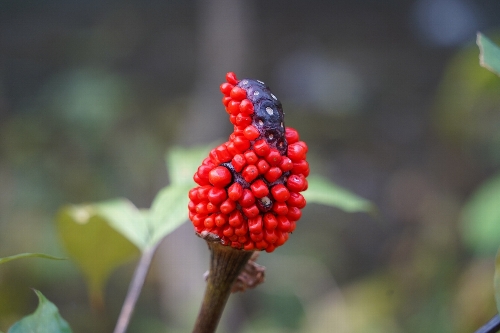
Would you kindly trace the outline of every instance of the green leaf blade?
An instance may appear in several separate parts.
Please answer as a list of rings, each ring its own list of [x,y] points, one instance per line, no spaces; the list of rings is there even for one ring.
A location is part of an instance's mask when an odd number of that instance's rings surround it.
[[[7,333],[73,333],[68,323],[61,317],[57,308],[54,304],[47,300],[43,294],[39,290],[34,290],[37,295],[40,303],[34,313],[23,318],[12,326]]]
[[[188,220],[188,209],[187,207],[189,202],[188,191],[192,188],[192,184],[186,183],[188,184],[179,184],[166,187],[159,192],[152,205],[151,210],[151,224],[152,236],[149,245],[154,246],[159,242],[167,235],[172,232],[181,225]]]
[[[104,304],[102,291],[109,276],[116,268],[137,257],[140,252],[137,246],[115,229],[107,219],[108,215],[101,213],[100,204],[95,205],[70,205],[62,208],[57,217],[57,227],[64,246],[69,255],[78,265],[84,274],[88,285],[90,299],[94,308],[102,308]]]
[[[66,260],[66,258],[62,258],[49,255],[41,253],[20,253],[22,254],[13,255],[8,257],[0,258],[0,264],[3,264],[8,262],[14,260],[25,258],[41,258],[53,260]]]
[[[497,205],[500,201],[500,174],[497,174],[483,183],[472,195],[463,208],[461,214],[461,230],[462,236],[466,244],[479,255],[485,255],[487,256],[494,255],[500,242],[500,210]]]
[[[480,33],[478,32],[476,42],[480,50],[480,54],[479,57],[481,66],[500,76],[500,48],[496,45],[489,39]]]
[[[331,182],[327,179],[319,176],[308,177],[308,189],[303,194],[308,203],[314,203],[321,204],[337,208],[350,213],[357,212],[361,212],[368,213],[372,215],[377,215],[377,208],[369,201],[356,195],[349,191]]]

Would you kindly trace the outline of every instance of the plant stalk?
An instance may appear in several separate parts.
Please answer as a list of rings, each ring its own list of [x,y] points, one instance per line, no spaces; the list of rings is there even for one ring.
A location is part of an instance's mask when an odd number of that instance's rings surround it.
[[[244,267],[252,255],[254,251],[248,251],[238,250],[231,247],[221,245],[220,242],[207,240],[208,245],[211,253],[210,269],[203,302],[194,328],[192,333],[214,333],[217,327],[225,306],[230,294],[233,284]]]
[[[142,254],[139,262],[136,268],[124,302],[113,333],[125,333],[127,329],[141,291],[151,263],[157,247],[153,246],[145,249]]]
[[[487,323],[476,331],[474,332],[477,333],[495,333],[499,331],[500,329],[500,316],[497,314]]]

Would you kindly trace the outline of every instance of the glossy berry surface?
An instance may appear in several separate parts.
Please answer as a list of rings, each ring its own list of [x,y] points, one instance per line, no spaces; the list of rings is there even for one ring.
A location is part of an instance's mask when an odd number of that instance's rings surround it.
[[[208,232],[220,240],[222,244],[247,251],[260,250],[271,252],[286,242],[296,226],[306,202],[301,192],[307,189],[307,177],[309,173],[309,165],[306,159],[308,149],[296,130],[284,125],[284,115],[281,103],[262,81],[249,79],[238,80],[235,74],[231,72],[226,75],[226,82],[219,87],[223,95],[222,102],[234,129],[227,142],[214,148],[204,160],[193,177],[198,186],[189,191],[189,217],[193,224],[195,231],[199,234]]]

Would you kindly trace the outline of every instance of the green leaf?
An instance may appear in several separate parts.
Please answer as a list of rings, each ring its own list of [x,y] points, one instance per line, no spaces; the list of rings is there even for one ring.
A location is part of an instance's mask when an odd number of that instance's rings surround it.
[[[114,269],[139,255],[138,247],[131,243],[121,232],[129,233],[129,229],[120,227],[121,233],[116,230],[118,222],[118,217],[124,218],[125,224],[132,224],[135,218],[141,217],[136,223],[141,225],[143,217],[138,211],[129,216],[130,221],[127,220],[126,214],[115,214],[111,213],[119,208],[116,206],[122,206],[125,210],[128,205],[123,202],[119,204],[116,200],[111,202],[94,205],[70,205],[62,208],[57,217],[57,224],[60,235],[67,252],[83,271],[87,281],[91,303],[96,308],[102,308],[104,304],[102,291],[108,277]],[[129,213],[135,211],[130,208]],[[142,230],[142,226],[137,229]]]
[[[142,251],[147,247],[150,236],[150,231],[148,227],[148,213],[139,209],[127,199],[117,199],[91,205],[95,214],[102,217],[109,225],[124,236]]]
[[[376,215],[377,211],[376,207],[369,201],[360,197],[345,189],[331,182],[327,179],[319,176],[308,177],[308,189],[303,194],[308,203],[316,203],[330,206],[338,208],[347,212],[363,212],[373,214],[371,215]]]
[[[188,211],[187,207],[189,202],[188,192],[193,186],[193,184],[188,183],[184,184],[177,184],[166,187],[159,192],[153,203],[150,211],[152,236],[149,242],[149,246],[154,246],[159,242],[167,235],[173,231],[188,219]]]
[[[211,144],[206,146],[199,146],[188,149],[180,147],[174,147],[169,150],[166,155],[166,162],[170,180],[172,185],[181,184],[194,184],[193,180],[193,176],[197,169],[201,164],[204,158],[206,158],[214,144]]]
[[[0,264],[6,263],[13,260],[24,258],[29,258],[34,257],[47,259],[56,260],[66,260],[66,258],[61,258],[41,253],[24,253],[15,255],[7,257],[1,258],[0,259]]]
[[[494,255],[500,243],[500,174],[489,179],[477,189],[463,207],[461,215],[461,228],[462,236],[467,244],[479,255]]]
[[[480,33],[478,33],[476,42],[480,50],[480,54],[479,57],[481,66],[500,76],[500,48],[496,45],[489,39]]]
[[[61,317],[57,308],[54,304],[47,300],[41,292],[37,290],[34,290],[37,295],[40,303],[34,313],[23,318],[12,326],[7,333],[71,333],[72,331],[67,322]]]

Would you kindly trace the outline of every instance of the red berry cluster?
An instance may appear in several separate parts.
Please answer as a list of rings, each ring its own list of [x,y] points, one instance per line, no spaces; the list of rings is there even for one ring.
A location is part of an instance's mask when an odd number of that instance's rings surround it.
[[[299,192],[306,190],[308,186],[306,178],[309,173],[309,166],[306,160],[307,144],[299,140],[298,132],[294,128],[284,127],[281,103],[277,99],[261,81],[246,79],[239,81],[233,72],[226,74],[226,82],[219,87],[224,96],[222,100],[234,129],[227,142],[213,149],[194,175],[194,181],[199,185],[189,191],[189,216],[198,234],[208,234],[220,240],[222,244],[249,251],[254,250],[264,250],[271,252],[286,242],[301,216],[301,209],[305,207],[306,201]]]

